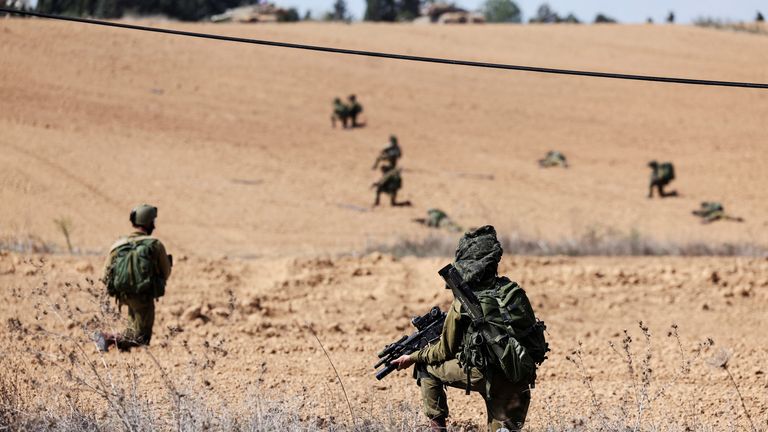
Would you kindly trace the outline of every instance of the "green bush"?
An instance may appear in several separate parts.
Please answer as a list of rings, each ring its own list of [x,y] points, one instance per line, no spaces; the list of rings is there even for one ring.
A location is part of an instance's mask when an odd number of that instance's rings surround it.
[[[521,11],[517,4],[510,0],[486,0],[486,1],[483,7],[483,12],[487,22],[507,22],[520,23],[522,18]]]

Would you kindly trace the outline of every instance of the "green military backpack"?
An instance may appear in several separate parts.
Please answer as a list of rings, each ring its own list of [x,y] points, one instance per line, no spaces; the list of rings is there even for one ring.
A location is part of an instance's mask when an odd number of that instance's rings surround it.
[[[675,173],[673,164],[669,162],[664,162],[659,165],[659,174],[658,176],[660,180],[668,183],[675,179]]]
[[[163,296],[165,291],[165,280],[160,274],[153,256],[154,247],[158,240],[147,236],[125,239],[113,247],[114,257],[109,269],[106,282],[108,295],[119,298],[131,296],[149,296],[156,298]]]
[[[458,359],[463,365],[477,368],[486,375],[490,366],[494,366],[502,371],[511,382],[533,382],[537,366],[546,361],[549,348],[545,336],[546,327],[543,321],[538,320],[523,288],[516,283],[506,278],[499,278],[495,288],[474,291],[483,312],[483,325],[497,326],[503,336],[499,337],[492,341],[486,341],[479,330],[471,325],[466,333]],[[499,344],[503,350],[503,357],[497,358],[489,344]]]

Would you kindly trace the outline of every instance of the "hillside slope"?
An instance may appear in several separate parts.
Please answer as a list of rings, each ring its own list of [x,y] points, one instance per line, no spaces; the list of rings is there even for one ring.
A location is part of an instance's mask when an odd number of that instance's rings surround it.
[[[768,244],[766,119],[768,115],[768,91],[680,86],[486,70],[353,57],[218,42],[38,20],[0,20],[0,200],[0,236],[34,235],[63,245],[52,219],[71,218],[75,247],[99,251],[126,230],[128,210],[139,201],[160,206],[159,232],[172,249],[195,255],[273,256],[349,251],[402,236],[424,236],[429,232],[409,221],[431,207],[441,207],[466,226],[493,222],[502,233],[518,232],[548,238],[576,235],[593,226],[643,233],[661,240],[750,241]],[[358,24],[224,25],[149,22],[154,25],[239,36],[464,59],[617,72],[768,82],[768,38],[680,26],[475,26],[466,27]],[[413,201],[415,207],[365,211],[373,200],[371,163],[391,132],[397,134],[404,149],[404,198]],[[659,201],[645,199],[649,159],[675,161],[681,198]],[[364,104],[367,127],[349,132],[329,127],[330,100],[355,92]],[[701,225],[689,214],[702,200],[719,200],[748,222]],[[573,165],[569,170],[540,170],[534,161],[552,148],[565,152]],[[492,181],[476,174],[493,174]]]

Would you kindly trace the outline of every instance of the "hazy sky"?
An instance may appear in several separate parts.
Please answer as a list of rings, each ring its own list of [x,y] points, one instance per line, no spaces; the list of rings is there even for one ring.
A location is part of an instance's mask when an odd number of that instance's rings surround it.
[[[647,17],[652,17],[656,22],[663,21],[670,10],[675,11],[677,22],[688,23],[697,17],[708,16],[737,21],[754,19],[757,10],[761,10],[764,15],[768,14],[768,0],[643,0],[547,0],[549,4],[562,15],[572,12],[583,21],[592,21],[598,12],[602,12],[623,22],[637,23],[644,22]],[[310,8],[316,18],[324,12],[331,9],[334,0],[273,0],[280,6],[292,6],[304,11]],[[527,20],[545,0],[516,0]],[[356,18],[361,18],[365,9],[365,0],[347,0],[348,7]],[[479,8],[485,0],[456,0],[455,3],[465,8],[473,10]]]

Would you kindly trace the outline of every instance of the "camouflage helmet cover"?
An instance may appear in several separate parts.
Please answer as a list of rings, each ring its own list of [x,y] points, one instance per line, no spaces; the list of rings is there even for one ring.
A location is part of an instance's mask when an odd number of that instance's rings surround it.
[[[456,251],[454,265],[465,281],[470,284],[484,283],[496,276],[499,263],[503,253],[501,245],[497,238],[496,232],[494,227],[490,225],[486,225],[477,229],[466,232],[459,242]]]
[[[150,227],[154,225],[154,222],[158,214],[158,208],[147,204],[142,204],[132,209],[130,216],[130,220],[133,225],[137,226],[146,227]]]

